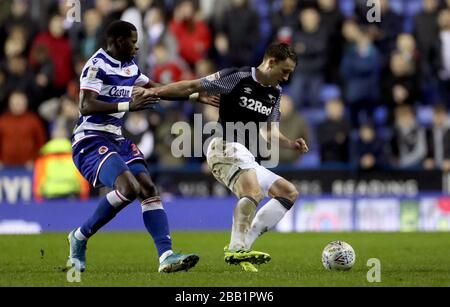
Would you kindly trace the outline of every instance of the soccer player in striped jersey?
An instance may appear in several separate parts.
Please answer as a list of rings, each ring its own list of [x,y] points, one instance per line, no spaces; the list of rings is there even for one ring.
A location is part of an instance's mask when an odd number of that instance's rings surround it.
[[[198,262],[199,256],[195,254],[181,254],[173,252],[167,217],[157,189],[151,179],[143,156],[138,147],[122,136],[121,129],[125,112],[130,112],[144,110],[159,100],[144,93],[143,87],[157,86],[149,78],[142,74],[133,59],[137,52],[137,32],[134,25],[123,21],[114,21],[107,30],[107,50],[100,49],[88,60],[81,75],[80,96],[80,117],[72,135],[73,159],[80,172],[94,187],[101,184],[114,189],[102,199],[93,215],[81,226],[69,233],[70,252],[69,259],[76,269],[84,272],[86,265],[86,242],[102,227],[110,221],[124,208],[136,199],[140,199],[145,227],[153,238],[160,259],[159,272],[167,273],[190,269]]]
[[[200,91],[204,91],[211,95],[220,95],[219,117],[218,128],[207,150],[207,162],[217,180],[227,186],[239,199],[234,211],[230,243],[225,249],[225,261],[231,264],[241,264],[245,270],[258,271],[255,267],[249,264],[261,264],[270,260],[270,255],[251,250],[254,241],[262,234],[275,226],[295,203],[298,193],[293,184],[260,165],[255,157],[257,153],[251,152],[252,144],[256,143],[261,132],[267,141],[274,140],[282,147],[305,153],[309,150],[304,139],[290,140],[281,133],[275,123],[279,122],[280,114],[281,82],[287,81],[297,64],[296,54],[288,44],[274,43],[267,49],[262,63],[257,67],[228,68],[201,79],[184,81],[148,90],[152,95],[169,96],[179,95],[184,96]],[[245,133],[246,127],[252,127],[252,123],[256,128],[252,137],[247,137]],[[271,198],[257,213],[256,210],[265,195]],[[228,131],[227,126],[232,127],[245,128]],[[222,131],[218,136],[217,131]]]

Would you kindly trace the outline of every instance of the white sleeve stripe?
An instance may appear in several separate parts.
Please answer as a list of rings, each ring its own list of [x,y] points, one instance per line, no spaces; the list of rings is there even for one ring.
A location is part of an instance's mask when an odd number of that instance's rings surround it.
[[[100,94],[100,90],[95,88],[84,86],[80,87],[80,90],[90,90],[95,92],[99,94]]]

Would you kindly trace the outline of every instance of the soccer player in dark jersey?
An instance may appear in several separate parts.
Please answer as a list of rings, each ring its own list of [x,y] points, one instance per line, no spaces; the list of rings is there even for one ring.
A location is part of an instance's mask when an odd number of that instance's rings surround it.
[[[78,270],[84,271],[86,266],[86,247],[88,239],[112,219],[125,207],[136,199],[140,199],[145,227],[152,237],[157,248],[160,262],[159,271],[167,273],[191,269],[200,258],[194,254],[181,254],[173,252],[167,217],[157,190],[151,179],[143,156],[138,147],[122,136],[123,115],[127,112],[144,110],[159,100],[144,93],[143,87],[158,86],[141,72],[133,59],[137,52],[137,32],[135,26],[122,20],[111,23],[107,31],[107,50],[100,49],[87,61],[80,78],[80,117],[72,135],[73,159],[81,174],[94,186],[103,185],[114,189],[100,201],[96,211],[82,226],[69,233],[70,252],[69,259]]]
[[[232,68],[223,70],[201,79],[179,82],[150,90],[152,95],[163,96],[184,96],[203,91],[213,95],[220,95],[219,122],[222,134],[212,140],[208,147],[207,161],[216,179],[228,187],[239,199],[234,211],[230,243],[225,249],[225,261],[231,264],[245,263],[244,270],[257,271],[253,266],[247,266],[248,263],[259,264],[271,260],[268,254],[251,250],[252,245],[258,236],[275,226],[294,204],[298,196],[298,191],[291,183],[260,165],[255,158],[256,153],[249,152],[249,146],[256,141],[255,135],[246,139],[236,139],[235,132],[229,133],[226,126],[230,123],[265,123],[257,133],[261,132],[267,141],[276,140],[280,146],[305,153],[309,150],[303,139],[289,140],[279,131],[277,125],[268,123],[277,123],[280,117],[281,82],[287,81],[297,64],[296,54],[288,44],[274,43],[267,49],[262,63],[257,67]],[[265,195],[272,198],[255,214],[257,207]]]

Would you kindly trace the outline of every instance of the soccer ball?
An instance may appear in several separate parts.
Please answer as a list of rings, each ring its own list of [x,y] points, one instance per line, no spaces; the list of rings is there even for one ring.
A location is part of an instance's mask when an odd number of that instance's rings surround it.
[[[324,247],[322,254],[322,262],[324,267],[328,270],[347,270],[351,269],[354,264],[356,259],[356,255],[351,245],[343,241],[333,241],[328,244]]]

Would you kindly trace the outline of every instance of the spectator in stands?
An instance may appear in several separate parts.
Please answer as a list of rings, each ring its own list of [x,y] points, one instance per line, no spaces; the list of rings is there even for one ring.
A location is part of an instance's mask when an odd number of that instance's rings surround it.
[[[450,125],[447,110],[444,105],[436,105],[433,109],[433,115],[432,126],[426,131],[427,149],[427,154],[423,164],[425,169],[442,169],[445,171],[450,171]]]
[[[327,45],[328,39],[326,31],[320,24],[320,16],[317,10],[313,8],[307,8],[300,12],[299,19],[301,26],[301,31],[294,33],[292,43],[297,55],[299,64],[293,75],[290,90],[291,94],[297,106],[302,107],[306,105],[318,107],[320,104],[320,95],[323,82],[324,71],[327,60]]]
[[[173,141],[188,131],[176,131],[179,133],[172,133],[172,127],[174,123],[182,121],[185,122],[187,121],[183,114],[181,109],[175,102],[165,107],[165,113],[163,119],[158,128],[155,134],[155,143],[156,145],[155,150],[158,156],[159,164],[163,166],[183,166],[187,161],[183,158],[177,158],[172,155],[172,149],[171,149]]]
[[[148,40],[148,36],[146,32],[146,20],[148,19],[151,12],[151,7],[154,5],[153,0],[134,0],[133,5],[125,10],[120,19],[132,23],[136,27],[138,35],[138,44],[140,52],[138,54],[137,58],[137,62],[139,66],[142,71],[147,71],[147,56],[151,51]]]
[[[36,161],[34,169],[33,180],[33,188],[34,196],[37,201],[41,201],[45,199],[66,198],[71,196],[86,199],[89,195],[89,184],[81,175],[75,166],[72,157],[72,148],[71,143],[67,138],[67,133],[63,127],[53,130],[51,140],[44,145],[40,151],[40,155]]]
[[[222,23],[225,12],[229,9],[231,5],[231,1],[215,0],[199,0],[200,9],[206,21],[211,25],[212,25],[213,29],[218,29]]]
[[[316,132],[320,151],[321,161],[322,163],[326,162],[337,163],[349,163],[349,143],[350,127],[344,115],[344,106],[342,101],[338,99],[334,99],[326,102],[326,119],[317,126],[317,130]]]
[[[0,66],[4,68],[7,75],[6,81],[8,84],[6,86],[7,93],[10,93],[12,89],[16,86],[20,86],[24,90],[28,90],[30,86],[29,82],[31,77],[26,70],[27,63],[21,60],[19,66],[19,61],[15,61],[20,58],[24,60],[23,58],[25,54],[26,48],[26,43],[24,33],[20,27],[16,27],[12,32],[8,34],[4,45],[3,52],[5,56],[0,58]],[[11,78],[9,78],[11,74],[14,75],[22,74],[26,74],[14,80]],[[23,88],[24,82],[16,83],[17,81],[21,81],[20,79],[26,80],[26,88]],[[13,60],[15,63],[12,64]]]
[[[272,40],[277,41],[284,42],[288,44],[291,44],[293,33],[297,30],[298,26],[298,17],[299,13],[298,4],[299,0],[282,0],[280,9],[274,12],[271,17],[272,35],[271,34]]]
[[[4,46],[4,54],[7,62],[8,57],[18,56],[22,56],[26,54],[27,48],[26,33],[24,27],[20,26],[11,27],[11,31],[8,34]]]
[[[59,15],[54,15],[49,22],[48,31],[41,32],[34,40],[30,54],[30,62],[33,68],[39,63],[35,57],[35,53],[34,49],[39,46],[43,46],[47,47],[51,58],[54,64],[53,79],[53,89],[52,93],[53,97],[63,95],[68,84],[72,78],[73,74],[72,51],[71,45],[69,40],[65,35],[63,25],[64,17]]]
[[[436,43],[436,53],[434,65],[438,73],[439,83],[440,101],[446,104],[447,107],[450,107],[450,9],[444,9],[439,14],[439,25],[440,29],[439,38]]]
[[[195,70],[193,78],[202,78],[213,74],[217,71],[216,67],[212,61],[210,60],[202,60],[198,62],[197,62],[195,66]],[[215,107],[210,105],[202,104],[192,104],[193,109],[195,113],[201,113],[205,116],[204,112],[208,109],[209,110],[210,108],[212,113],[217,113],[218,115],[218,108]],[[217,118],[213,119],[209,121],[217,121]],[[205,125],[207,121],[208,123],[208,120],[205,120]]]
[[[226,11],[223,17],[222,22],[218,30],[220,37],[225,41],[221,43],[227,47],[227,52],[230,58],[231,65],[236,67],[252,65],[255,64],[255,49],[258,44],[260,36],[260,19],[257,13],[253,8],[249,0],[232,0],[230,9]]]
[[[155,139],[154,132],[150,128],[150,124],[148,120],[148,114],[145,112],[131,112],[127,114],[123,128],[124,137],[132,141],[137,146],[144,156],[147,161],[154,153],[155,145]]]
[[[427,153],[427,149],[425,131],[417,122],[413,108],[408,105],[401,105],[396,108],[395,113],[395,128],[390,142],[391,158],[391,162],[392,166],[403,168],[411,168],[420,167]]]
[[[372,170],[381,167],[384,163],[384,159],[383,142],[377,136],[376,131],[373,126],[369,123],[365,123],[360,126],[358,138],[356,142],[355,147],[356,160],[358,164],[359,169],[366,170]]]
[[[72,133],[78,121],[79,117],[78,97],[75,97],[67,95],[63,95],[63,96],[50,99],[41,104],[38,111],[41,118],[45,120],[48,125],[51,132],[57,128],[66,131],[69,137]]]
[[[193,142],[194,150],[197,152],[202,152],[202,157],[198,158],[191,159],[191,160],[201,164],[201,169],[203,173],[207,174],[211,174],[211,171],[207,163],[205,153],[203,148],[207,148],[210,138],[213,134],[213,131],[209,130],[210,127],[216,123],[219,117],[219,109],[213,106],[204,104],[194,104],[194,113],[202,114],[203,125],[202,129],[208,133],[202,133],[202,143],[198,142]],[[196,63],[195,72],[195,78],[202,78],[214,74],[217,70],[214,64],[211,60],[203,60]],[[190,125],[196,125],[192,120]]]
[[[7,106],[7,102],[6,100],[7,96],[6,92],[7,92],[6,88],[7,78],[7,74],[5,70],[0,67],[0,114],[4,112],[6,110]]]
[[[162,9],[158,7],[153,7],[148,13],[145,21],[145,25],[147,41],[147,46],[148,50],[152,50],[157,45],[162,44],[165,48],[169,55],[171,59],[179,58],[177,42],[174,36],[173,36],[166,23],[164,13]],[[147,71],[152,71],[153,67],[155,64],[155,57],[153,52],[148,52],[146,62],[149,70]],[[144,68],[140,70],[145,71]]]
[[[383,103],[387,106],[389,114],[389,122],[393,124],[394,118],[393,114],[396,107],[403,104],[414,105],[420,98],[420,87],[419,78],[414,69],[413,63],[406,58],[401,53],[395,52],[391,55],[389,70],[382,79],[382,91]]]
[[[416,43],[415,39],[413,35],[409,33],[402,33],[397,36],[396,47],[395,52],[400,53],[402,57],[406,59],[413,67],[416,74],[420,74],[420,55],[417,49]]]
[[[78,35],[77,40],[74,45],[74,53],[82,58],[87,59],[97,50],[101,47],[101,36],[104,33],[100,33],[102,21],[102,17],[99,11],[95,9],[90,9],[83,13],[83,18],[82,29]]]
[[[78,100],[73,97],[66,95],[59,98],[59,108],[58,113],[54,122],[54,126],[61,129],[65,131],[67,136],[71,135],[78,121],[79,117],[79,113]]]
[[[218,69],[222,69],[233,66],[232,61],[231,55],[232,51],[231,51],[229,46],[229,42],[225,34],[221,33],[217,33],[214,38],[214,43],[213,47],[210,52],[210,56],[214,61]]]
[[[100,27],[100,33],[106,33],[107,28],[110,23],[116,20],[120,19],[128,4],[128,0],[93,0],[94,4],[94,8],[101,14],[102,18],[102,23]],[[103,37],[101,44],[106,46],[106,37]]]
[[[305,9],[310,8],[312,7],[317,8],[317,0],[300,0],[298,6],[300,11]]]
[[[34,47],[32,56],[35,60],[35,64],[33,68],[34,76],[34,89],[33,93],[36,100],[39,103],[48,99],[52,98],[52,87],[54,83],[54,64],[50,56],[50,52],[48,49],[48,47],[43,44],[39,44]]]
[[[281,99],[280,110],[281,115],[280,126],[280,130],[284,135],[290,139],[294,139],[303,138],[308,145],[309,143],[309,135],[308,126],[304,118],[296,111],[295,104],[291,97],[287,95],[283,95]],[[279,157],[281,163],[295,164],[302,155],[296,152],[282,148],[280,148]]]
[[[380,52],[382,57],[382,62],[384,63],[388,62],[391,52],[395,49],[397,36],[403,32],[403,26],[404,20],[403,16],[395,12],[391,9],[389,0],[379,0],[380,10],[380,21],[368,23],[367,17],[366,13],[360,16],[362,24],[367,24],[368,24],[368,29],[374,39],[375,44]],[[363,6],[359,6],[370,10],[370,6],[365,5]]]
[[[164,44],[161,43],[154,46],[153,51],[154,65],[151,74],[150,74],[155,82],[163,84],[167,84],[191,78],[192,74],[189,66],[184,60],[177,56],[175,57],[171,57],[170,53]]]
[[[432,93],[425,96],[426,102],[430,102],[433,103],[437,99],[433,93],[436,89],[436,73],[433,68],[433,63],[435,60],[435,47],[439,37],[439,29],[437,20],[438,18],[438,0],[423,0],[423,11],[415,16],[413,33],[416,40],[418,49],[421,55],[421,65],[422,85],[427,93]]]
[[[9,98],[9,111],[0,116],[0,166],[17,167],[21,167],[25,166],[30,169],[33,167],[34,161],[37,157],[40,149],[45,142],[45,130],[38,116],[28,110],[28,99],[25,93],[21,91],[14,91]]]
[[[72,79],[69,83],[67,88],[67,92],[65,94],[69,96],[78,100],[79,96],[80,81],[80,77],[83,71],[84,66],[86,62],[86,59],[80,56],[76,56],[74,59],[74,67],[75,73]]]
[[[153,0],[132,0],[133,4],[124,11],[120,19],[131,23],[137,28],[138,36],[138,44],[140,51],[146,45],[145,38],[146,38],[145,31],[145,19],[148,18],[148,14],[150,10],[153,5]]]
[[[443,0],[441,3],[440,8],[441,10],[450,9],[450,0]]]
[[[19,90],[24,92],[28,95],[32,95],[34,87],[34,83],[33,76],[28,68],[27,64],[27,60],[22,56],[19,55],[8,58],[7,67],[6,83],[5,86],[6,94],[8,95],[14,91]],[[38,101],[33,101],[33,104],[30,104],[29,109],[36,110],[38,105]]]
[[[342,34],[342,28],[344,20],[344,17],[340,11],[336,0],[318,0],[322,26],[325,30],[328,39],[327,58],[327,63],[325,69],[325,79],[327,83],[332,83],[337,84],[339,81],[339,69],[344,47],[344,40]]]
[[[354,127],[358,127],[361,122],[370,120],[379,98],[379,83],[381,59],[378,50],[373,43],[370,35],[365,27],[358,26],[354,21],[349,20],[345,22],[343,29],[344,36],[350,45],[345,52],[341,65],[340,70],[343,86],[345,101],[349,108],[350,112],[351,123]]]
[[[202,78],[212,74],[217,71],[214,64],[211,60],[206,59],[204,60],[198,61],[195,66],[195,78]]]
[[[211,45],[212,38],[211,35],[210,30],[207,24],[199,18],[194,3],[190,0],[181,0],[174,10],[174,16],[170,24],[170,29],[177,41],[180,56],[192,67],[194,66],[196,62],[206,57],[208,51]]]
[[[36,22],[31,18],[29,5],[31,0],[13,0],[11,3],[10,14],[4,21],[0,26],[0,32],[4,31],[5,35],[12,33],[14,28],[20,27],[23,31],[25,42],[25,50],[28,51],[32,39],[35,35],[38,29]],[[2,42],[0,40],[0,46],[2,46]],[[0,58],[2,54],[0,51]]]

